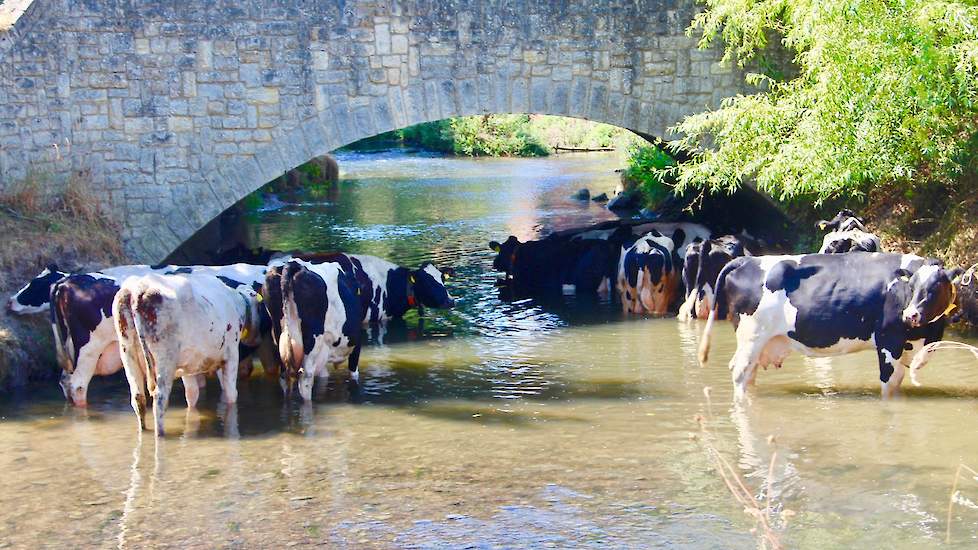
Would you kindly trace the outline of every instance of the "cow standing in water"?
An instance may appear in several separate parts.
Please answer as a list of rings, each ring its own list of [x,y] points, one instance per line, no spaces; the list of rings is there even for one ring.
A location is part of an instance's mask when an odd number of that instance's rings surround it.
[[[260,337],[263,311],[259,306],[258,295],[251,285],[235,283],[220,277],[203,274],[152,275],[126,279],[113,300],[113,310],[122,361],[130,387],[132,405],[139,422],[140,429],[145,429],[146,395],[152,394],[156,436],[161,438],[165,433],[163,421],[174,379],[180,375],[183,379],[189,407],[195,407],[198,394],[197,376],[219,372],[226,404],[236,403],[239,344],[256,345]]]
[[[821,220],[815,225],[822,231],[829,230],[830,232],[823,237],[823,241],[818,253],[828,253],[832,254],[861,251],[868,252],[878,252],[882,250],[879,238],[867,230],[862,219],[856,216],[851,210],[843,209],[830,220]]]
[[[345,272],[336,262],[325,262],[316,264],[292,258],[285,265],[272,267],[267,274],[263,292],[266,296],[265,303],[273,322],[283,368],[282,373],[283,388],[288,395],[297,382],[302,399],[310,402],[316,377],[324,378],[328,376],[328,368],[348,360],[348,367],[353,379],[358,379],[358,366],[362,343],[363,308],[360,300],[367,299],[353,274]]]
[[[711,332],[716,319],[731,320],[736,330],[737,350],[729,364],[737,397],[742,397],[754,380],[757,366],[780,365],[792,350],[811,357],[832,356],[868,349],[876,349],[882,397],[890,397],[898,391],[906,367],[910,365],[916,352],[925,344],[942,339],[947,316],[956,307],[953,280],[960,270],[947,271],[936,261],[910,255],[856,252],[848,254],[817,254],[790,256],[740,257],[728,264],[717,279],[716,299],[705,328],[700,349],[700,362],[708,360]]]
[[[678,267],[674,259],[674,243],[671,238],[656,234],[648,234],[641,238],[628,248],[622,251],[617,276],[617,287],[624,313],[645,313],[660,315],[666,314],[678,295],[681,282]]]
[[[690,244],[685,255],[682,274],[686,294],[686,298],[679,310],[679,319],[687,321],[696,318],[705,319],[712,308],[716,281],[722,268],[735,258],[752,255],[739,237],[728,235],[719,238]]]
[[[106,376],[118,372],[123,366],[119,352],[117,334],[112,318],[112,302],[123,281],[129,278],[150,274],[172,275],[205,274],[222,277],[230,284],[246,284],[255,288],[263,282],[265,267],[246,264],[235,264],[228,266],[123,266],[92,273],[69,275],[56,283],[50,293],[53,304],[49,311],[58,361],[62,369],[61,385],[67,400],[77,406],[87,406],[87,391],[93,376]],[[267,341],[255,348],[247,347],[242,349],[241,358],[248,358],[257,350],[266,368],[274,368],[276,364],[271,343]]]

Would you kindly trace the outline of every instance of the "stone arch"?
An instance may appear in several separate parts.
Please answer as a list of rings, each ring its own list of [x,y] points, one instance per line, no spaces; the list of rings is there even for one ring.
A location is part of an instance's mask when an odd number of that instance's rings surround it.
[[[315,156],[372,135],[422,122],[482,113],[524,113],[572,116],[621,126],[646,135],[661,136],[684,116],[718,104],[722,98],[745,90],[741,73],[718,64],[718,52],[700,50],[684,31],[696,10],[693,0],[596,0],[586,3],[568,1],[424,0],[268,0],[261,2],[175,2],[162,0],[10,0],[6,4],[29,4],[10,30],[0,33],[0,109],[0,181],[11,180],[40,165],[50,173],[63,176],[73,170],[87,170],[123,222],[126,247],[134,258],[150,262],[163,258],[220,212],[273,178]]]

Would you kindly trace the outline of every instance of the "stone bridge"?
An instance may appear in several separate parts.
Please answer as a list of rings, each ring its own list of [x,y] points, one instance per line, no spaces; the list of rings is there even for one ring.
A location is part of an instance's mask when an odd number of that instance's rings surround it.
[[[573,116],[613,124],[651,136],[666,137],[669,126],[743,89],[742,73],[717,63],[718,52],[698,50],[684,31],[696,10],[693,0],[307,0],[7,0],[0,8],[0,179],[6,189],[28,179],[55,187],[72,178],[86,180],[120,218],[126,248],[136,260],[160,261],[216,215],[268,181],[315,156],[372,135],[426,121],[483,113],[535,113]]]

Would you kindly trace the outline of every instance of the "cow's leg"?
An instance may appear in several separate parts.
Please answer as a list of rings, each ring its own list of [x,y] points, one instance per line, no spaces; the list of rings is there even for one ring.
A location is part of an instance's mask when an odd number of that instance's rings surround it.
[[[737,349],[729,364],[734,388],[735,397],[738,401],[744,398],[748,386],[754,383],[759,358],[769,338],[764,334],[759,332],[758,322],[745,314],[742,319],[736,331],[737,343]]]
[[[883,348],[877,348],[877,352],[879,363],[881,387],[881,397],[885,399],[892,398],[898,395],[901,384],[905,374],[905,367],[899,358],[894,357],[890,350]]]
[[[197,375],[190,375],[188,376],[183,376],[182,379],[184,387],[186,400],[188,409],[192,409],[196,407],[200,393],[200,388]]]
[[[225,403],[231,404],[236,403],[238,395],[237,389],[238,367],[238,355],[237,342],[232,345],[229,345],[225,353],[225,365],[219,374],[219,377],[223,377],[223,393]]]
[[[359,382],[359,371],[358,367],[362,345],[357,344],[354,348],[349,358],[348,366],[352,380],[357,383]]]
[[[141,431],[147,429],[145,422],[146,404],[146,391],[145,374],[140,364],[130,366],[126,366],[125,371],[126,377],[129,384],[131,396],[131,404],[134,411],[137,416],[138,424]]]
[[[75,406],[82,407],[87,407],[87,390],[90,382],[95,373],[97,364],[102,351],[101,349],[95,349],[96,345],[86,345],[80,353],[76,362],[74,371],[69,378],[67,391],[69,392],[69,399]]]
[[[316,376],[316,369],[311,365],[300,370],[300,377],[298,383],[300,395],[305,402],[311,401],[313,388]],[[327,365],[323,365],[321,368],[327,371],[327,376],[328,374]]]
[[[157,438],[165,437],[164,422],[164,418],[168,403],[173,380],[165,374],[176,370],[172,368],[161,368],[158,362],[157,366],[158,370],[156,392],[155,390],[153,407],[155,426],[155,434]]]

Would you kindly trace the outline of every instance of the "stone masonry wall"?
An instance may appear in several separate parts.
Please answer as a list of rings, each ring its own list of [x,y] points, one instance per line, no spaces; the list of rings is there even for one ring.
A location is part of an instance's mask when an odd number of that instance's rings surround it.
[[[7,187],[32,174],[54,186],[74,171],[90,179],[125,224],[124,243],[135,259],[158,261],[221,211],[274,177],[312,157],[375,134],[416,123],[469,114],[523,112],[583,117],[661,137],[685,115],[716,105],[724,97],[743,90],[742,74],[717,64],[718,53],[698,50],[684,32],[695,10],[691,0],[593,0],[588,2],[513,0],[269,0],[265,1],[81,0],[34,0],[9,31],[0,31],[0,186]]]

